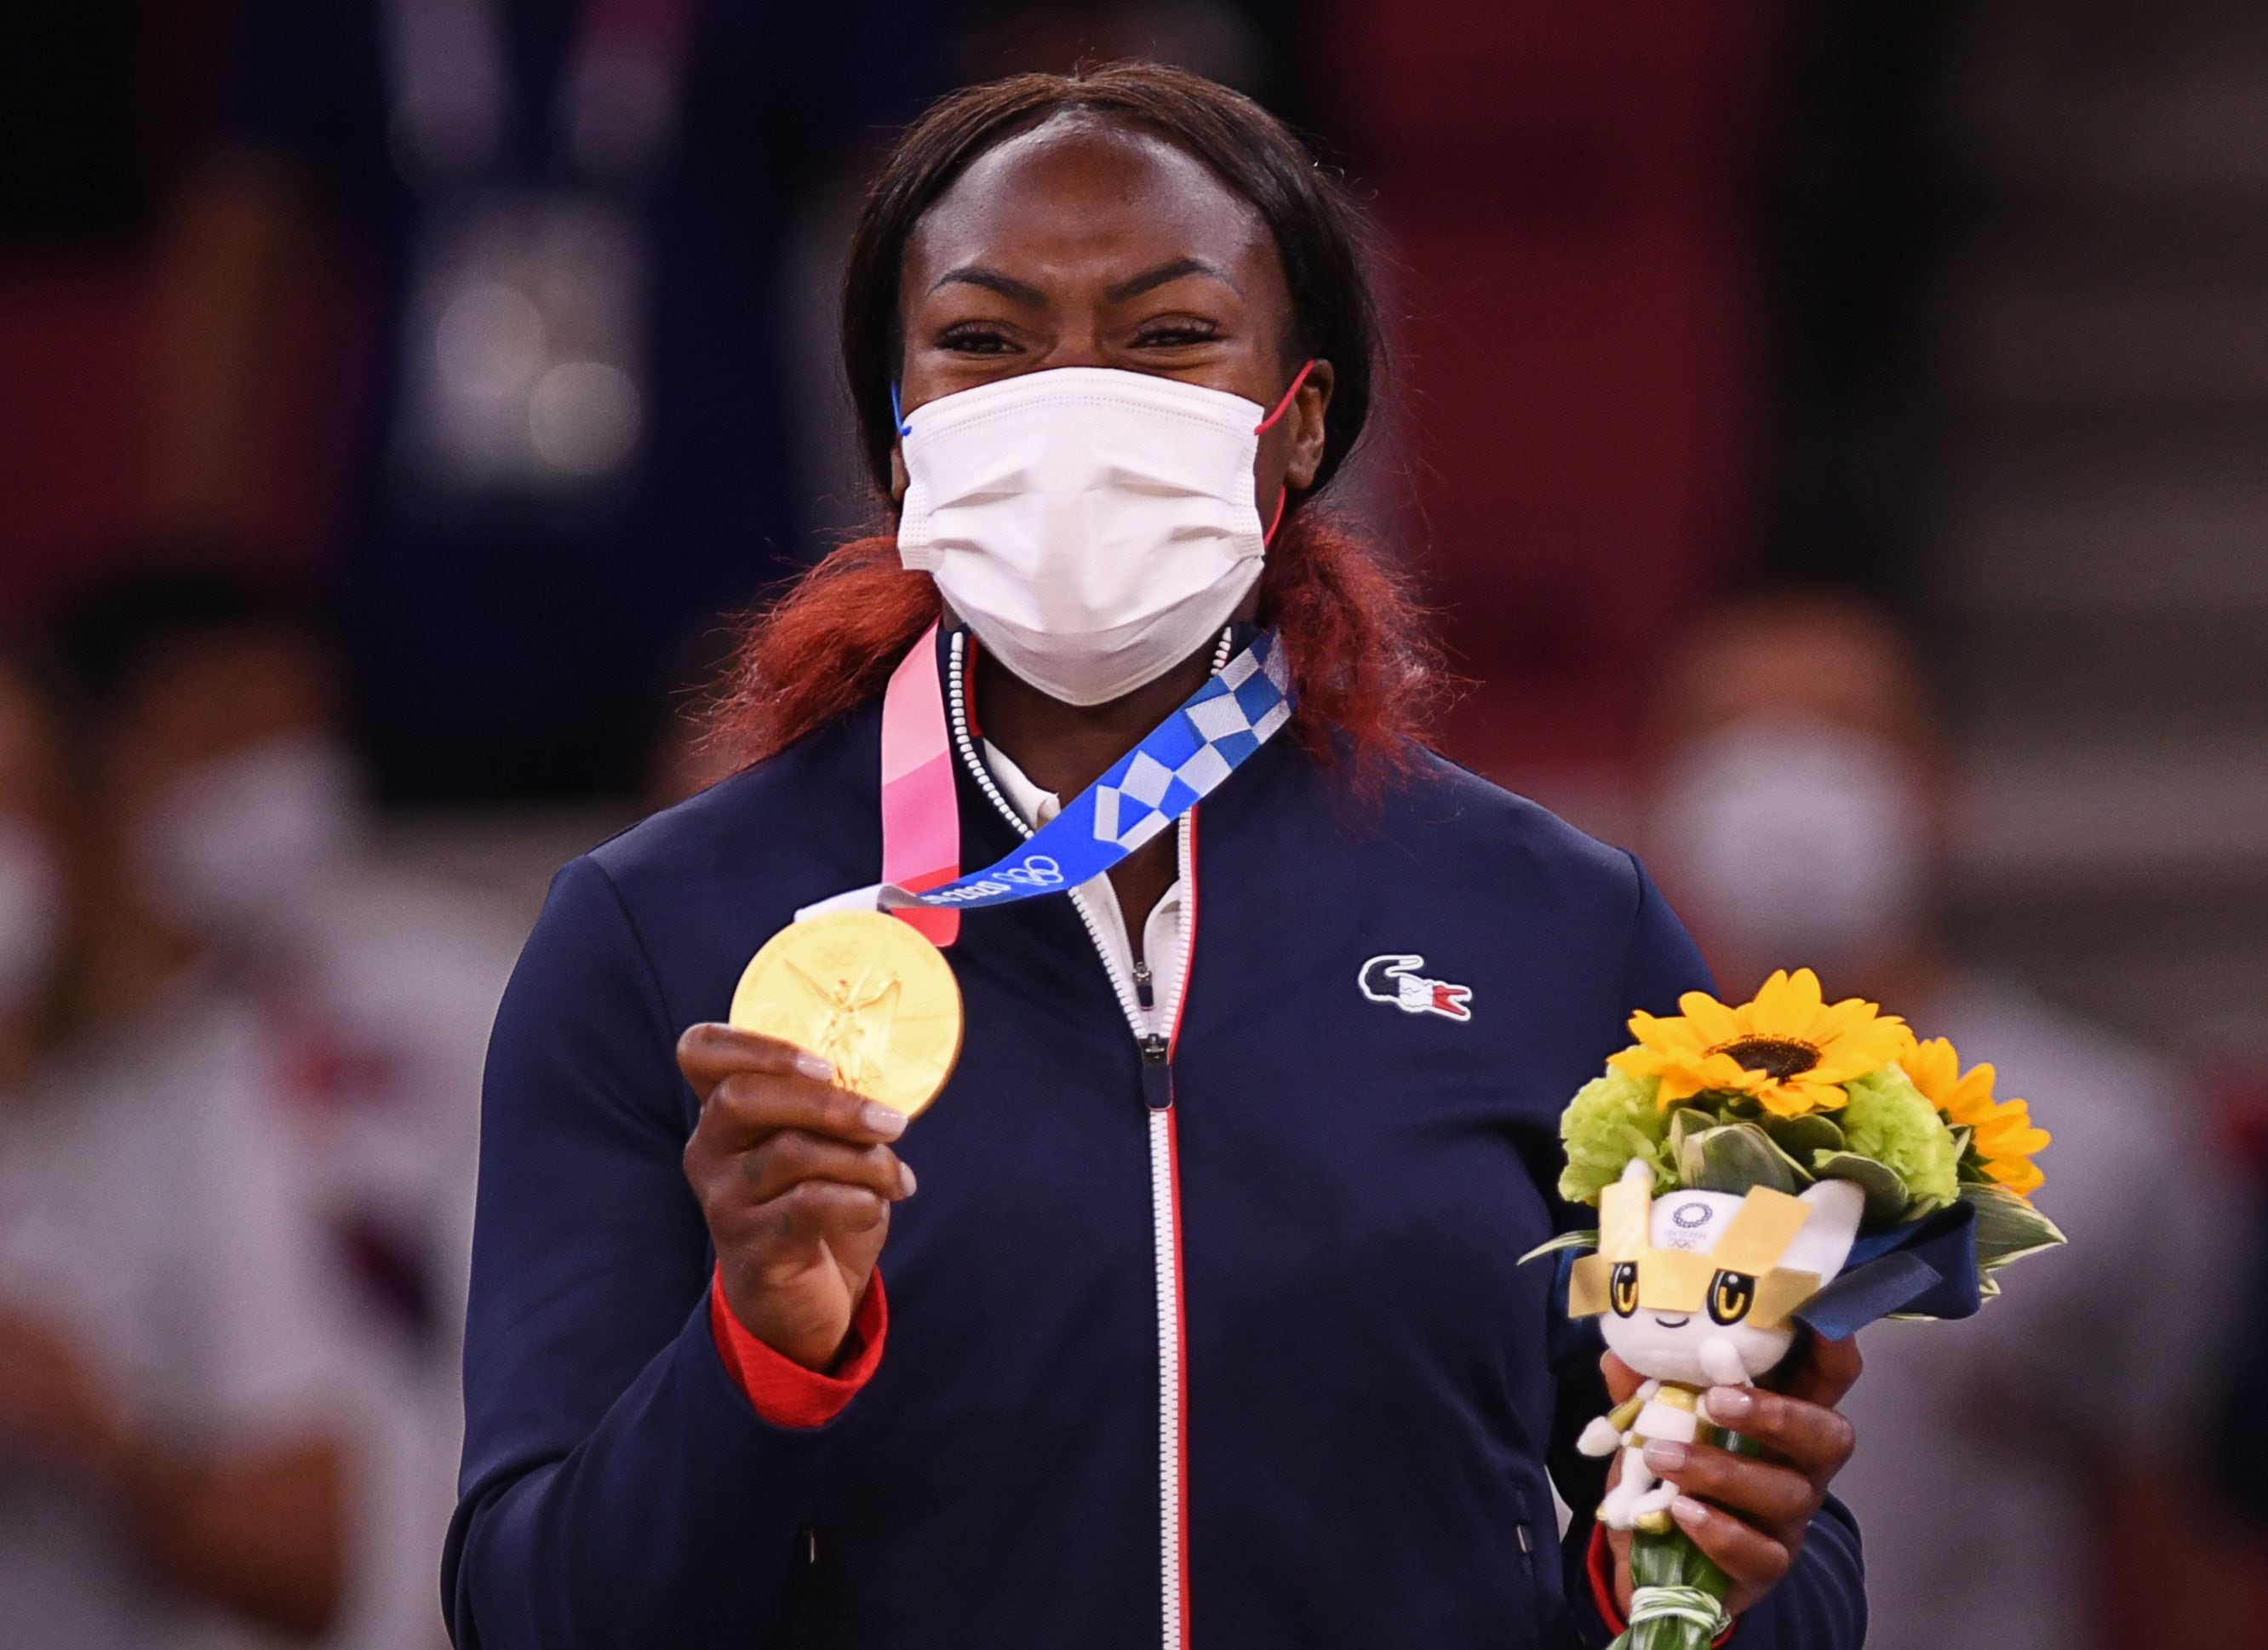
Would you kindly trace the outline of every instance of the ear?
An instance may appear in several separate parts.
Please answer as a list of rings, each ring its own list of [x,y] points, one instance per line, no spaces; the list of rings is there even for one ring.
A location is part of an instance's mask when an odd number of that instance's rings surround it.
[[[1600,1197],[1601,1226],[1598,1254],[1610,1263],[1635,1259],[1647,1248],[1653,1175],[1651,1166],[1640,1158],[1631,1159],[1618,1182],[1604,1189]]]
[[[1312,486],[1321,468],[1326,446],[1326,416],[1335,384],[1335,372],[1329,362],[1319,358],[1314,362],[1294,400],[1285,422],[1290,427],[1290,444],[1286,457],[1285,482],[1293,490],[1305,491]]]
[[[1825,1178],[1800,1195],[1800,1201],[1810,1207],[1810,1214],[1788,1245],[1778,1264],[1785,1269],[1815,1274],[1823,1284],[1840,1272],[1857,1235],[1865,1202],[1863,1190],[1852,1181]]]

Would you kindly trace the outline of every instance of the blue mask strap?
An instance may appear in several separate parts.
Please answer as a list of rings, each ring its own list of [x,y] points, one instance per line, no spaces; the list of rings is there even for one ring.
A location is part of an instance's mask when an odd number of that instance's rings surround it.
[[[903,436],[910,433],[909,424],[906,422],[901,408],[900,392],[897,381],[891,382],[890,390],[894,422],[898,434]]]

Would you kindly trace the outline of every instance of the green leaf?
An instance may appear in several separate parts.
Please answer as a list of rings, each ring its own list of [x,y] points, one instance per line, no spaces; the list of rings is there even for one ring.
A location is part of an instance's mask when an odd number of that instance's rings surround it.
[[[1806,1165],[1806,1160],[1791,1153],[1768,1134],[1765,1138],[1786,1168],[1791,1178],[1793,1190],[1799,1191],[1808,1189],[1815,1182],[1816,1177]]]
[[[1960,1195],[1976,1209],[1976,1246],[1980,1269],[1989,1273],[2025,1256],[2065,1244],[2066,1237],[2054,1223],[2026,1200],[1997,1183],[1963,1187]]]
[[[1688,1136],[1679,1157],[1680,1175],[1688,1187],[1740,1195],[1761,1185],[1791,1194],[1796,1190],[1795,1168],[1757,1124],[1745,1123],[1730,1124]]]
[[[1570,1232],[1557,1235],[1521,1256],[1517,1263],[1524,1264],[1544,1256],[1568,1249],[1596,1249],[1601,1234],[1596,1230]]]
[[[1854,1153],[1839,1151],[1817,1153],[1813,1160],[1814,1173],[1821,1179],[1845,1179],[1858,1184],[1865,1194],[1865,1211],[1861,1224],[1867,1230],[1881,1230],[1906,1218],[1914,1203],[1904,1179],[1886,1164]]]
[[[1671,1110],[1667,1131],[1667,1139],[1673,1156],[1681,1152],[1686,1140],[1696,1134],[1719,1125],[1717,1119],[1705,1110],[1689,1105],[1681,1105]]]
[[[1768,1117],[1763,1123],[1767,1133],[1778,1146],[1800,1164],[1808,1164],[1817,1153],[1839,1151],[1846,1145],[1843,1129],[1828,1116],[1813,1113],[1793,1117]]]

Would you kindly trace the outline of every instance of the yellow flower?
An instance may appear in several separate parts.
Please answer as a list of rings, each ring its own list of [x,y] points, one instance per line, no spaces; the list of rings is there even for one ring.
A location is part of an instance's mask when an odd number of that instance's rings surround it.
[[[1629,1023],[1639,1044],[1610,1057],[1609,1064],[1632,1076],[1660,1078],[1658,1103],[1666,1109],[1704,1092],[1734,1092],[1748,1095],[1774,1115],[1790,1117],[1843,1107],[1848,1098],[1840,1086],[1893,1064],[1912,1043],[1902,1020],[1857,998],[1826,1005],[1816,976],[1808,969],[1772,974],[1752,1002],[1732,1008],[1699,991],[1681,998],[1682,1017],[1663,1019],[1638,1012]]]
[[[1995,1067],[1983,1063],[1962,1073],[1957,1053],[1949,1041],[1941,1038],[1916,1042],[1900,1060],[1910,1079],[1953,1127],[1971,1129],[1971,1142],[1990,1179],[2027,1198],[2044,1180],[2031,1157],[2049,1145],[2052,1137],[2032,1124],[2027,1102],[2020,1099],[1994,1102]]]

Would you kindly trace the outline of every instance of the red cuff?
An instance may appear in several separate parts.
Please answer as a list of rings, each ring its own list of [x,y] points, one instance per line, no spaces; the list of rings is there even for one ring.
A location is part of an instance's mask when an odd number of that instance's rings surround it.
[[[1628,1631],[1628,1624],[1622,1614],[1616,1597],[1614,1559],[1604,1526],[1594,1524],[1587,1559],[1587,1571],[1596,1609],[1606,1625],[1618,1635]],[[1737,1630],[1737,1619],[1712,1642],[1713,1646],[1726,1646]]]
[[[709,1313],[713,1338],[726,1371],[761,1418],[777,1426],[808,1429],[831,1421],[861,1389],[880,1363],[887,1337],[887,1310],[881,1275],[877,1269],[860,1303],[834,1374],[814,1371],[785,1357],[745,1329],[727,1307],[719,1271],[712,1274]]]

